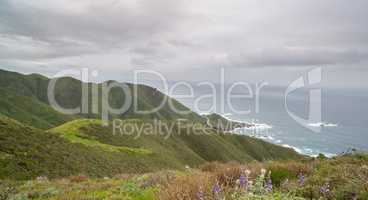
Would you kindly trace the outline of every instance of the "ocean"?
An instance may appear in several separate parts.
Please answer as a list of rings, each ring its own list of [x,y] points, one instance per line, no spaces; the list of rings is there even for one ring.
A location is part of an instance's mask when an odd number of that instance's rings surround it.
[[[311,123],[302,125],[293,119],[288,112],[285,105],[285,94],[286,88],[265,86],[260,90],[258,104],[255,98],[255,87],[251,89],[253,93],[253,98],[245,99],[226,98],[230,87],[224,87],[225,89],[221,91],[220,86],[216,86],[216,93],[215,98],[209,97],[205,98],[204,95],[214,94],[213,88],[198,86],[193,87],[194,94],[193,98],[185,97],[181,98],[176,96],[176,98],[194,111],[202,114],[215,112],[233,120],[257,124],[256,128],[244,128],[235,130],[234,133],[248,135],[262,139],[282,146],[294,148],[298,153],[315,156],[321,153],[327,156],[334,156],[353,149],[364,151],[368,151],[368,90],[360,89],[321,89],[321,120]],[[302,118],[307,118],[309,113],[309,90],[301,90],[289,94],[286,103],[289,111]],[[249,90],[239,89],[242,87],[236,87],[240,90],[233,90],[232,94],[250,94]],[[189,94],[188,88],[182,87],[181,92],[178,86],[179,94]],[[320,128],[319,132],[311,130],[311,126]],[[239,111],[249,111],[240,114]]]

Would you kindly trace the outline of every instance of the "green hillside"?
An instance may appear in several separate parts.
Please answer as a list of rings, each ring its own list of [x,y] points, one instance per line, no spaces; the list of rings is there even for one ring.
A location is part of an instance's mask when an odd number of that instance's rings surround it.
[[[144,150],[140,148],[131,148],[121,145],[112,146],[120,151],[114,151],[106,150],[106,146],[110,147],[108,144],[91,146],[76,142],[71,141],[67,138],[62,137],[58,134],[54,134],[27,126],[8,118],[0,117],[0,179],[8,178],[13,179],[27,179],[34,178],[38,176],[57,177],[63,177],[72,175],[83,174],[96,177],[107,176],[123,173],[138,173],[168,168],[179,168],[179,162],[170,161],[165,159],[159,154],[153,154],[148,150]]]
[[[186,107],[174,99],[167,96],[154,88],[144,85],[137,85],[126,83],[130,91],[131,99],[135,104],[131,105],[128,110],[120,115],[111,115],[110,118],[126,118],[153,119],[164,119],[169,120],[173,119],[184,118],[196,121],[203,120],[202,117],[191,111]],[[27,108],[31,108],[38,107],[41,103],[43,106],[39,110],[52,109],[45,106],[50,104],[47,95],[47,90],[50,79],[37,74],[25,75],[14,72],[0,70],[0,89],[5,93],[9,93],[14,96],[25,98],[25,97],[32,98],[27,104]],[[0,113],[13,118],[19,121],[41,129],[50,128],[50,125],[61,124],[54,122],[55,118],[62,119],[65,123],[66,117],[60,114],[52,118],[44,117],[43,113],[32,113],[39,109],[28,110],[23,108],[17,108],[25,105],[15,105],[11,107],[5,112],[3,108],[8,106],[9,101],[4,97],[4,106],[0,105]],[[55,98],[59,105],[65,108],[72,108],[81,107],[82,87],[82,82],[76,79],[68,77],[63,77],[58,80],[55,86]],[[87,83],[89,93],[88,108],[88,113],[79,114],[73,117],[94,118],[101,118],[102,106],[102,84]],[[122,90],[118,88],[113,88],[109,94],[108,101],[112,108],[118,108],[123,105],[127,98]],[[140,111],[149,111],[160,106],[161,102],[164,102],[163,106],[155,112],[147,114],[140,114],[134,111],[134,107]],[[30,115],[34,114],[34,116],[24,117],[19,114],[11,114],[11,112],[18,113],[19,109],[24,110]],[[189,112],[186,114],[179,114],[169,107],[169,101],[174,105],[175,109]],[[98,96],[92,102],[92,88],[97,88],[98,92]],[[35,121],[35,116],[39,117],[44,122],[28,123]],[[106,81],[107,85],[117,82],[111,81]],[[96,112],[92,112],[92,107],[97,108]],[[166,101],[162,101],[166,98]]]
[[[17,95],[34,97],[39,100],[45,103],[47,103],[47,92],[48,78],[45,77],[37,74],[25,75],[15,72],[6,71],[0,69],[0,87],[6,90],[11,91],[17,94]]]
[[[35,74],[27,75],[0,70],[0,90],[1,94],[0,103],[0,178],[21,179],[30,179],[38,176],[59,177],[82,174],[94,177],[110,176],[122,173],[138,173],[155,171],[165,169],[183,169],[187,166],[198,166],[210,161],[226,162],[231,161],[246,162],[255,160],[259,161],[281,159],[297,159],[302,157],[291,149],[278,146],[251,137],[227,134],[210,124],[206,123],[207,119],[195,113],[177,101],[167,96],[154,88],[143,85],[126,84],[131,92],[133,104],[125,113],[117,115],[110,115],[110,119],[120,119],[120,123],[129,126],[132,130],[114,128],[112,121],[107,127],[100,121],[102,109],[102,84],[87,83],[89,92],[89,99],[88,104],[89,112],[75,115],[65,115],[54,110],[49,104],[47,96],[47,88],[50,81],[47,77]],[[69,77],[65,77],[58,80],[55,89],[55,97],[58,103],[66,108],[74,108],[81,105],[82,90],[80,81]],[[109,94],[108,101],[112,107],[118,108],[126,101],[127,97],[120,89],[114,87]],[[135,113],[134,106],[141,111],[148,111],[160,105],[164,98],[168,99],[157,112],[146,114]],[[221,118],[217,115],[212,115],[210,121],[214,122],[218,119],[226,124],[230,121]],[[176,112],[171,108],[169,102],[178,110],[187,111],[186,115]],[[98,94],[92,102],[92,88],[97,88]],[[151,128],[148,132],[144,127],[155,127],[158,123],[162,129]],[[104,84],[111,84],[117,82],[109,81]]]
[[[34,178],[38,176],[59,177],[81,174],[85,174],[94,177],[110,176],[121,173],[138,173],[154,171],[162,169],[182,169],[186,166],[197,166],[208,161],[234,161],[244,162],[254,160],[287,159],[296,159],[301,157],[295,151],[274,145],[252,138],[244,136],[217,134],[181,134],[178,128],[174,128],[170,137],[156,133],[137,137],[137,132],[129,135],[121,134],[112,135],[112,127],[103,127],[99,121],[83,119],[70,122],[46,132],[20,123],[5,117],[0,117],[0,151],[2,155],[0,159],[0,178],[23,179]],[[129,120],[124,123],[140,124],[149,122],[141,120]]]
[[[0,88],[1,97],[0,100],[0,112],[1,114],[17,120],[25,124],[29,125],[43,129],[48,129],[64,123],[71,120],[76,117],[64,115],[56,111],[52,108],[46,104],[37,100],[36,98],[28,96],[24,96],[18,95],[13,92]]]

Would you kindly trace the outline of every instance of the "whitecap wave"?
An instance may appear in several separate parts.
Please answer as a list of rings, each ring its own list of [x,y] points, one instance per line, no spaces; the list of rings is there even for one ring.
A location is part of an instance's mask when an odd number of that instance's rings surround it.
[[[247,124],[247,126],[239,128],[239,129],[248,130],[265,130],[274,128],[270,125],[263,123],[253,123],[245,122],[241,122],[239,123],[243,123]]]
[[[267,136],[267,139],[270,140],[274,141],[275,139],[271,136]]]
[[[281,142],[283,141],[279,139],[275,141],[277,144],[283,143]]]
[[[254,130],[259,130],[272,129],[272,126],[268,124],[263,123],[259,123],[244,121],[233,119],[228,116],[230,116],[234,115],[231,113],[223,113],[225,114],[215,113],[226,119],[233,122],[239,123],[243,123],[249,125],[245,127],[237,128],[237,129]],[[204,116],[214,114],[212,113],[199,113]]]
[[[337,124],[325,122],[318,122],[316,123],[310,123],[307,125],[314,127],[336,127],[339,125]]]
[[[290,148],[296,151],[297,153],[313,157],[318,157],[319,154],[322,154],[329,158],[336,156],[338,155],[333,153],[323,152],[318,150],[314,150],[310,148],[306,147],[301,148],[297,148],[297,147],[286,144],[282,144],[281,146],[288,148]]]
[[[302,150],[302,149],[296,147],[286,144],[282,144],[281,146],[295,150],[297,153],[304,154]]]

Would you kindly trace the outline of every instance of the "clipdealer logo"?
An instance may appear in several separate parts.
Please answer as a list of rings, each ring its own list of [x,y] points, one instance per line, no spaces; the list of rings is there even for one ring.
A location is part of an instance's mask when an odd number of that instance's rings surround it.
[[[309,126],[309,124],[321,122],[322,114],[322,91],[320,87],[313,87],[314,86],[321,82],[322,78],[322,70],[320,66],[311,70],[292,82],[287,88],[284,95],[284,103],[286,110],[290,117],[294,119],[297,123],[306,128],[314,132],[321,133],[321,126]],[[305,119],[297,115],[289,110],[287,98],[289,94],[298,89],[306,88],[307,87],[312,87],[309,91],[309,102],[308,117],[309,118]]]

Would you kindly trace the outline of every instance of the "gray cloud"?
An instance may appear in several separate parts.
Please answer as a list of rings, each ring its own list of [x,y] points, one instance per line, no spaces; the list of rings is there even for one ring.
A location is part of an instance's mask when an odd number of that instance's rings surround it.
[[[368,14],[367,10],[368,2],[364,0],[349,1],[341,0],[303,0],[299,1],[289,0],[272,1],[262,0],[235,0],[230,2],[221,0],[207,0],[198,2],[193,0],[163,0],[147,1],[143,0],[107,1],[100,2],[63,0],[52,2],[45,0],[36,1],[22,0],[1,0],[0,5],[0,64],[5,65],[18,66],[20,70],[32,65],[32,69],[48,67],[51,71],[66,66],[87,66],[106,71],[106,79],[119,72],[123,73],[136,68],[149,68],[165,73],[173,79],[184,77],[189,79],[197,77],[192,71],[211,71],[222,65],[230,70],[241,69],[260,69],[260,73],[278,67],[279,79],[288,78],[293,71],[313,66],[325,66],[338,68],[343,75],[345,70],[353,70],[352,74],[360,74],[359,70],[367,71],[368,57]],[[263,79],[272,78],[252,72],[251,79],[258,76]]]
[[[69,56],[85,53],[92,53],[96,51],[90,47],[99,48],[103,50],[118,48],[129,48],[135,45],[140,40],[153,37],[157,34],[162,34],[174,27],[185,15],[178,3],[170,3],[170,1],[164,1],[160,0],[153,2],[138,1],[137,9],[130,9],[123,3],[116,1],[97,6],[87,4],[84,12],[72,12],[61,9],[57,11],[48,9],[47,5],[41,8],[32,5],[23,1],[10,1],[6,0],[1,2],[0,11],[0,33],[5,37],[22,37],[33,41],[28,41],[30,46],[39,46],[42,48],[50,50],[55,49],[59,53],[48,53],[49,57],[62,56],[62,52]]]
[[[237,55],[232,55],[229,66],[240,67],[246,66],[251,67],[287,67],[310,66],[349,64],[358,64],[367,60],[368,56],[368,52],[364,50],[357,51],[353,49],[335,49],[331,48],[323,49],[317,47],[312,49],[308,48],[307,49],[298,47],[295,48],[291,47],[290,48],[268,49],[252,52],[245,53]]]

